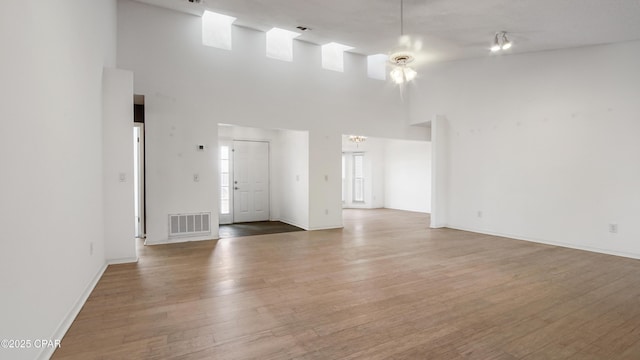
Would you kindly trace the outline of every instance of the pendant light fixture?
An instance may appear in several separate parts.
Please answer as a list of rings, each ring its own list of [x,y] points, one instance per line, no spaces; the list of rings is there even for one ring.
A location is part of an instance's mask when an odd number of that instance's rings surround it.
[[[389,56],[389,61],[393,68],[390,73],[391,79],[398,85],[409,82],[416,78],[417,72],[408,65],[415,60],[415,56],[410,51],[403,51],[394,53]],[[404,11],[403,0],[400,0],[400,35],[402,40],[404,37]]]

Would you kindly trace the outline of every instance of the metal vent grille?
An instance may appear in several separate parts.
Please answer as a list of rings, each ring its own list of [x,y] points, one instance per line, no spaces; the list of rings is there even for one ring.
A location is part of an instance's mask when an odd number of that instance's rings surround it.
[[[208,234],[210,234],[210,221],[211,213],[194,213],[190,214],[169,214],[169,237],[190,236]]]

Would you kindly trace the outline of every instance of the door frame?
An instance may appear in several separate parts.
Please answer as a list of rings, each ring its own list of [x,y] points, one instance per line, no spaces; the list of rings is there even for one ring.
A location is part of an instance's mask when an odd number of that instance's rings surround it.
[[[135,219],[138,224],[138,233],[135,234],[135,237],[142,238],[146,238],[146,219],[145,215],[146,209],[145,176],[145,145],[144,138],[145,130],[144,123],[138,122],[134,122],[134,129],[139,127],[138,142],[133,145],[137,147],[138,159],[134,158],[134,163],[137,159],[138,172],[133,176],[138,178],[137,184],[133,184],[138,188],[138,194],[137,198],[138,206],[136,210],[139,214],[138,219]]]
[[[217,153],[218,173],[218,201],[219,225],[232,224],[234,221],[233,215],[234,205],[233,207],[234,197],[234,192],[232,191],[233,185],[233,139],[226,139],[224,140],[220,139],[218,143]],[[229,147],[229,214],[222,214],[221,203],[222,196],[221,191],[222,186],[221,181],[222,177],[221,158],[221,147],[225,146]]]
[[[372,186],[369,184],[373,180],[367,177],[366,167],[367,155],[367,151],[343,151],[342,155],[344,158],[345,164],[344,168],[345,174],[344,173],[345,178],[342,183],[345,200],[342,203],[342,208],[368,208],[372,205],[367,202],[367,196],[366,192],[367,186]],[[355,186],[355,163],[354,156],[359,155],[363,156],[363,169],[364,173],[363,184],[363,201],[356,201],[353,199]]]

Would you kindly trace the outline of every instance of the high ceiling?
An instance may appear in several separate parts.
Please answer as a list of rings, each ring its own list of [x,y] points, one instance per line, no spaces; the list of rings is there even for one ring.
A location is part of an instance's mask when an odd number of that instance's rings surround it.
[[[421,51],[427,61],[440,61],[487,56],[492,39],[497,31],[506,30],[514,45],[508,52],[515,53],[541,51],[627,41],[640,39],[640,0],[404,0],[404,21],[405,33],[410,34],[414,45],[422,43]],[[136,0],[142,2],[198,15],[205,9],[237,17],[235,24],[265,31],[273,27],[295,30],[296,26],[301,25],[313,29],[304,33],[299,39],[318,44],[334,41],[355,47],[352,52],[364,54],[388,53],[396,46],[400,32],[400,0],[202,0],[201,4],[191,3],[187,0]]]

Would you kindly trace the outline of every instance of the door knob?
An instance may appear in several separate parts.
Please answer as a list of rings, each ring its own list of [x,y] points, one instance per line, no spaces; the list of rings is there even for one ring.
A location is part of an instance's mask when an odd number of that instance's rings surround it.
[[[238,190],[238,187],[234,187],[234,190]]]

